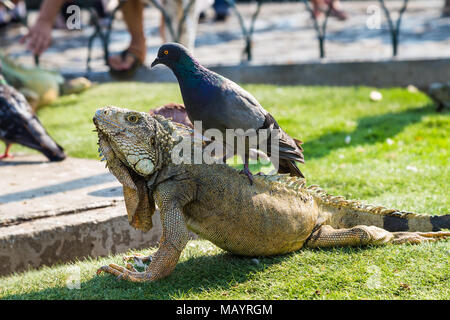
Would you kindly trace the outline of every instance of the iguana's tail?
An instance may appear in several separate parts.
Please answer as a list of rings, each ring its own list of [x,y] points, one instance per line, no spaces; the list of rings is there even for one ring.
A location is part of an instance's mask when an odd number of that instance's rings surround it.
[[[367,205],[355,200],[347,200],[341,196],[334,196],[330,195],[318,186],[313,185],[306,188],[310,194],[314,197],[319,206],[321,223],[322,222],[336,228],[350,228],[359,225],[376,226],[392,232],[399,231],[409,231],[413,232],[420,231],[424,232],[429,231],[438,231],[442,229],[450,229],[450,215],[435,216],[418,214],[391,209],[381,206]]]

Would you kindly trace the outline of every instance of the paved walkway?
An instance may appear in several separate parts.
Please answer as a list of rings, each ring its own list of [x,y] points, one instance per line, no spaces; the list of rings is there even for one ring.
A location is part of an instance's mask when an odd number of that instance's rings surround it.
[[[254,64],[278,64],[317,61],[319,56],[318,43],[311,19],[303,3],[284,3],[280,4],[264,4],[256,24],[254,40]],[[350,17],[345,23],[332,18],[328,24],[326,47],[327,60],[338,61],[383,59],[392,57],[390,37],[385,19],[382,14],[380,29],[368,29],[367,24],[367,10],[370,5],[378,7],[378,1],[342,2],[343,7]],[[399,58],[406,59],[444,57],[450,56],[450,18],[444,18],[440,16],[444,0],[411,0],[403,19]],[[238,21],[234,15],[226,23],[215,23],[211,21],[214,12],[210,9],[207,22],[199,25],[195,54],[204,65],[230,65],[239,63],[244,43]],[[94,31],[90,26],[77,32],[54,31],[53,47],[40,58],[43,64],[50,67],[59,68],[64,72],[83,72],[85,69],[87,37]],[[147,66],[153,60],[161,43],[158,31],[160,15],[156,9],[148,8],[145,12],[145,27],[148,44]],[[3,38],[2,47],[22,61],[32,64],[32,58],[17,41],[24,30],[11,30]],[[122,21],[117,21],[114,25],[114,31],[112,35],[111,51],[119,51],[125,48],[129,38]],[[93,71],[106,71],[102,58],[102,53],[99,41],[95,43]],[[248,22],[256,4],[243,4],[238,7]],[[398,8],[403,1],[387,1],[389,7]],[[36,19],[32,14],[30,21]]]
[[[75,213],[81,211],[111,206],[123,199],[121,186],[115,178],[104,166],[100,161],[81,159],[69,158],[61,162],[49,162],[41,155],[19,155],[12,159],[0,161],[0,210],[0,227],[18,223],[31,219],[64,214]]]

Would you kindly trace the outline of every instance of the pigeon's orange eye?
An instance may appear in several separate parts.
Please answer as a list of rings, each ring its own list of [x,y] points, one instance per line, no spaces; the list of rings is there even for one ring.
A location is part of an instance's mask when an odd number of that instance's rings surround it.
[[[165,50],[164,53],[166,55],[168,55],[168,50]]]

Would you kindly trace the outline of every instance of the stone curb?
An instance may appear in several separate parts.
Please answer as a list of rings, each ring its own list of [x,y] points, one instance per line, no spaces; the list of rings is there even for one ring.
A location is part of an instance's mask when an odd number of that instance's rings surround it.
[[[158,211],[153,217],[153,229],[146,233],[134,229],[129,225],[123,200],[122,201],[105,208],[99,208],[66,215],[44,217],[1,228],[0,237],[0,275],[6,275],[16,272],[21,272],[33,268],[71,261],[88,257],[106,256],[112,254],[125,252],[132,248],[140,249],[157,245],[161,235],[161,225]]]
[[[244,64],[232,66],[209,66],[210,69],[239,83],[253,83],[287,85],[318,85],[341,86],[352,86],[359,85],[379,87],[404,87],[411,84],[420,87],[425,87],[434,82],[446,82],[450,73],[450,57],[440,59],[402,60],[388,59],[390,60],[367,61],[337,62],[317,62],[301,64],[271,65],[260,65]],[[176,78],[166,67],[156,67],[150,70],[147,66],[140,69],[130,81],[153,82],[175,82]],[[103,82],[120,81],[111,77],[108,72],[95,72],[88,75],[91,80],[97,82]],[[67,74],[67,77],[81,76],[85,74]]]

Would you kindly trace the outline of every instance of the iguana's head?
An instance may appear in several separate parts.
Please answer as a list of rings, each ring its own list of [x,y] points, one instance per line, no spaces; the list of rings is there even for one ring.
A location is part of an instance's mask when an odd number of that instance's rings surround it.
[[[112,107],[106,107],[98,110],[93,119],[97,129],[99,140],[99,150],[106,159],[108,168],[123,186],[124,198],[130,224],[139,230],[148,231],[152,226],[152,216],[155,211],[155,205],[150,193],[148,183],[150,176],[170,161],[170,155],[174,142],[172,135],[174,128],[171,122],[160,116],[151,116],[145,113]]]
[[[109,163],[112,154],[102,149],[110,148],[113,152],[113,156],[118,158],[121,162],[138,174],[145,177],[150,175],[165,165],[170,154],[170,150],[173,145],[173,140],[171,136],[173,130],[168,123],[163,117],[155,117],[143,112],[138,112],[110,106],[99,109],[96,113],[93,120],[99,134],[100,148]]]

